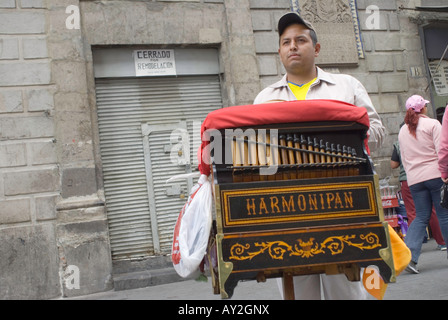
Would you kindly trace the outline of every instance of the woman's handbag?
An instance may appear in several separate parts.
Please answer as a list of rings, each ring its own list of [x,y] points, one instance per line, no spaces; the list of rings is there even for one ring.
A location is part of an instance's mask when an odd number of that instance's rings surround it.
[[[446,183],[445,182],[441,188],[441,192],[440,196],[441,200],[440,201],[440,205],[444,208],[448,209],[448,184]]]

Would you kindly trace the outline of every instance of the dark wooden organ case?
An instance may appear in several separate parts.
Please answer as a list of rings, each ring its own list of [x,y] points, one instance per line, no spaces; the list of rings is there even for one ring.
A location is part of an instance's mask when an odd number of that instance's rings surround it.
[[[222,153],[212,152],[212,181],[214,197],[215,219],[209,246],[208,259],[216,254],[216,265],[211,268],[214,293],[230,299],[239,281],[251,280],[264,281],[268,278],[283,277],[285,299],[293,298],[292,277],[299,275],[344,273],[349,281],[360,281],[360,271],[362,267],[376,266],[385,283],[396,282],[388,228],[384,218],[379,188],[379,180],[365,146],[367,128],[357,122],[327,121],[300,123],[270,124],[235,130],[221,130],[217,139],[221,139]],[[274,174],[259,174],[270,165],[276,168]],[[270,155],[279,155],[274,159],[268,160]]]

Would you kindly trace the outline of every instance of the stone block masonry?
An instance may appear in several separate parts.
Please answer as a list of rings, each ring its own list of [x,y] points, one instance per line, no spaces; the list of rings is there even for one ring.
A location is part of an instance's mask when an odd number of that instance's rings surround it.
[[[14,227],[14,223],[24,221],[24,217],[33,225],[36,221],[36,197],[53,197],[59,193],[59,172],[55,150],[55,130],[53,114],[54,105],[52,93],[55,87],[51,80],[51,63],[47,48],[46,23],[48,12],[43,0],[5,0],[0,3],[0,76],[0,135],[0,205],[3,209],[0,213],[0,228]]]
[[[7,228],[2,228],[0,234],[0,268],[1,272],[0,277],[0,299],[47,299],[55,297],[60,294],[60,282],[58,274],[59,265],[54,224],[50,223],[34,224],[22,224],[19,226]]]
[[[48,12],[45,7],[46,0],[6,0],[0,2],[0,239],[0,299],[46,299],[56,297],[61,294],[59,274],[59,257],[56,238],[55,220],[56,216],[56,201],[60,192],[60,176],[57,162],[55,129],[53,113],[54,107],[53,94],[55,87],[51,78],[51,60],[48,54],[47,45],[46,24]]]
[[[12,11],[6,10],[0,13],[0,34],[43,34],[45,31],[45,13],[39,10],[33,11],[26,11],[22,12],[18,11]]]
[[[51,0],[1,0],[0,5],[0,244],[0,299],[43,299],[84,294],[111,289],[110,252],[104,204],[99,198],[92,144],[91,121],[88,106],[88,90],[83,42],[79,29],[67,29],[66,24],[66,8],[69,4],[80,7],[79,1]],[[82,288],[78,290],[69,290],[64,281],[70,265],[77,266],[80,271]]]
[[[57,167],[50,169],[45,169],[41,168],[27,171],[12,171],[3,173],[4,185],[4,190],[5,196],[9,196],[33,194],[48,192],[54,192],[58,190],[59,186],[59,173]]]

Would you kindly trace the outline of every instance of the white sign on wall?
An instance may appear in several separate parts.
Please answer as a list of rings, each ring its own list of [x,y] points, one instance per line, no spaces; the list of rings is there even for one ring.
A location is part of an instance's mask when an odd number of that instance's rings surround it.
[[[167,76],[176,75],[176,71],[174,54],[174,50],[162,49],[145,49],[143,50],[134,50],[134,56],[135,70],[136,76]]]
[[[431,72],[436,93],[440,96],[447,96],[448,94],[448,61],[446,60],[442,60],[439,65],[439,61],[434,61],[429,63],[429,67]]]

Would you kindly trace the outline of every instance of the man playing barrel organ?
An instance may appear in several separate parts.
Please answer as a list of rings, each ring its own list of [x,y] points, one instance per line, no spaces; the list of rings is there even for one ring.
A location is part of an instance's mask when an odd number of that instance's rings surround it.
[[[258,104],[274,101],[285,101],[319,99],[340,100],[366,109],[369,117],[370,123],[368,144],[370,150],[377,150],[381,145],[385,135],[385,129],[364,87],[358,80],[351,76],[342,74],[330,74],[316,66],[315,59],[319,54],[321,46],[317,41],[316,33],[311,23],[302,19],[297,13],[291,12],[282,16],[278,22],[279,44],[279,55],[287,74],[279,81],[269,86],[260,92],[253,103]],[[322,287],[325,299],[366,299],[368,295],[361,281],[349,282],[344,274],[330,275],[312,275],[294,276],[295,299],[321,299],[320,287]]]

